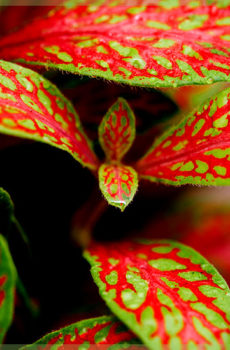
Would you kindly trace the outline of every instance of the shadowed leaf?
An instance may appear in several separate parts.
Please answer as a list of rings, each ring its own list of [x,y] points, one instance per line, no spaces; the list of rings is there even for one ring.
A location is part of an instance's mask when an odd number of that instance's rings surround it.
[[[185,2],[181,1],[156,1],[154,6],[151,1],[120,1],[104,0],[98,6],[98,1],[74,1],[68,2],[63,6],[51,11],[45,18],[35,20],[20,30],[5,37],[0,40],[0,54],[3,59],[39,66],[40,65],[51,68],[57,68],[74,73],[103,78],[132,85],[165,87],[198,84],[209,84],[220,81],[230,81],[229,70],[230,72],[229,6],[220,1],[211,6],[210,1]]]
[[[160,240],[139,240],[105,244],[93,243],[84,254],[92,267],[91,271],[95,282],[99,288],[100,294],[114,314],[120,318],[150,349],[160,350],[167,344],[170,349],[180,349],[186,345],[186,349],[204,349],[209,346],[218,349],[228,349],[230,337],[230,292],[226,283],[211,264],[195,251],[188,247],[174,241]]]

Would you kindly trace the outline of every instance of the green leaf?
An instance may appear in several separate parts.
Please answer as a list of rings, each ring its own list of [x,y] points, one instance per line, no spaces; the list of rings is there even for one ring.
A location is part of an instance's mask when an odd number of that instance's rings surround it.
[[[16,281],[16,271],[8,247],[7,243],[2,235],[0,235],[0,343],[2,343],[5,335],[8,329],[11,324],[13,318],[14,300],[15,289]]]
[[[135,136],[135,118],[131,108],[125,100],[120,97],[117,102],[111,107],[103,119],[99,127],[99,140],[102,147],[106,155],[107,161],[120,161],[127,152],[131,146],[134,140]]]
[[[67,151],[77,160],[83,165],[95,171],[98,166],[98,161],[96,156],[93,151],[89,141],[83,130],[78,116],[73,106],[60,92],[55,86],[38,74],[32,71],[14,64],[0,60],[0,132],[14,136],[28,138],[37,141],[41,141]]]
[[[113,349],[123,349],[130,348],[130,344],[140,344],[140,341],[121,323],[113,316],[104,316],[96,318],[85,320],[72,324],[59,330],[46,335],[31,345],[21,348],[22,349],[27,349],[46,348],[46,346],[50,349],[72,348],[81,349],[95,349],[95,347],[106,347],[114,345]],[[90,346],[91,344],[95,344],[94,346]]]
[[[230,125],[229,121],[230,117],[230,88],[227,88],[207,101],[175,126],[158,138],[144,157],[138,161],[135,167],[141,177],[154,181],[175,185],[189,184],[206,185],[230,185]]]
[[[103,299],[114,314],[118,317],[152,350],[161,350],[165,348],[176,350],[183,349],[213,349],[218,350],[229,349],[230,339],[230,291],[226,283],[213,266],[204,258],[194,250],[182,244],[167,240],[152,240],[140,239],[138,240],[106,243],[102,244],[93,242],[84,255],[91,265],[91,273]]]
[[[102,192],[109,204],[119,208],[123,211],[126,207],[132,200],[137,190],[138,184],[138,176],[134,169],[130,167],[122,165],[104,164],[99,168],[99,185]]]

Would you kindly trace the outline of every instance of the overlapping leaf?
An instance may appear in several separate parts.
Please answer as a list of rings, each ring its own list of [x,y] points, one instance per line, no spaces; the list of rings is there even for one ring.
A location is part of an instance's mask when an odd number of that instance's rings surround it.
[[[229,119],[230,115],[229,111],[230,107],[230,87],[210,99],[176,126],[164,134],[158,139],[144,157],[138,162],[136,167],[138,172],[142,177],[155,181],[161,181],[167,183],[176,185],[187,184],[214,185],[230,185],[230,165],[229,161],[230,149],[230,128]]]
[[[49,334],[45,336],[32,345],[24,347],[24,349],[45,349],[64,349],[64,346],[78,348],[95,349],[95,346],[103,346],[103,349],[107,349],[112,345],[117,345],[117,349],[121,348],[124,349],[132,349],[132,344],[138,344],[140,343],[133,333],[126,329],[127,328],[114,317],[110,316],[103,316],[97,318],[81,321]],[[92,346],[89,344],[95,344]]]
[[[65,6],[49,13],[46,18],[35,20],[24,28],[17,32],[0,39],[0,54],[3,59],[16,61],[33,65],[57,68],[75,73],[97,77],[101,77],[119,82],[135,85],[164,87],[197,84],[209,84],[219,81],[230,81],[230,39],[229,34],[230,26],[229,7],[226,2],[220,1],[210,6],[210,1],[185,2],[159,1],[153,6],[151,1],[138,0],[130,2],[126,0],[114,1],[110,0],[101,2],[81,1],[67,2]]]
[[[2,235],[0,235],[0,344],[3,341],[5,334],[9,327],[12,321],[13,316],[14,298],[16,279],[16,271],[6,242]]]
[[[105,116],[102,121],[99,127],[99,137],[100,143],[106,155],[108,161],[120,161],[125,154],[131,146],[135,137],[135,118],[132,111],[127,102],[123,99],[119,98],[117,102],[110,108]]]
[[[97,159],[91,148],[90,143],[83,131],[78,117],[71,103],[61,94],[57,88],[41,76],[32,71],[4,61],[0,61],[0,132],[20,137],[23,137],[45,142],[52,145],[67,151],[76,159],[84,165],[95,170],[98,165]]]
[[[204,258],[187,246],[171,241],[152,241],[140,240],[138,241],[127,241],[115,243],[100,244],[94,243],[85,254],[92,267],[92,275],[99,288],[102,297],[110,308],[133,332],[137,334],[150,349],[156,350],[161,349],[167,344],[170,349],[190,348],[203,350],[208,348],[223,349],[228,349],[230,338],[230,292],[226,283],[214,268]]]
[[[138,177],[136,171],[132,168],[121,164],[119,165],[107,164],[103,164],[99,169],[99,185],[102,192],[105,197],[109,203],[114,206],[119,207],[123,211],[126,207],[132,200],[136,192],[138,185]]]

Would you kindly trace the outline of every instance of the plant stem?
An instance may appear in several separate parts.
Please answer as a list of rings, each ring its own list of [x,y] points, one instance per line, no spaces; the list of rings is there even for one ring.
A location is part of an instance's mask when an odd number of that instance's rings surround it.
[[[39,312],[38,308],[34,302],[33,304],[33,302],[29,296],[27,291],[24,285],[19,276],[17,276],[17,281],[16,285],[18,292],[22,298],[23,301],[26,307],[30,313],[33,318],[35,318],[38,316]]]
[[[23,228],[19,222],[13,214],[12,221],[20,235],[23,241],[27,247],[30,254],[31,256],[30,243],[28,237]]]
[[[87,247],[91,241],[92,237],[93,230],[95,226],[99,219],[107,208],[107,202],[102,197],[97,188],[91,195],[87,201],[75,214],[72,221],[72,225],[71,234],[73,241],[79,245],[83,248]]]

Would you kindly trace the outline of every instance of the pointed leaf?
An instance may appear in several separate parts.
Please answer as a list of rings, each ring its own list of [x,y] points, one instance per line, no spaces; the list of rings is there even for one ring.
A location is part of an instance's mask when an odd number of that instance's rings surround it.
[[[133,168],[127,166],[121,165],[103,164],[99,169],[99,184],[100,188],[108,203],[119,208],[123,211],[126,207],[132,200],[137,190],[138,184],[138,178],[137,174]]]
[[[92,169],[96,169],[98,165],[97,159],[83,130],[79,118],[70,102],[65,98],[55,86],[38,74],[32,71],[11,63],[0,61],[0,132],[15,136],[29,138],[38,141],[44,142],[67,151],[82,164]]]
[[[127,241],[102,244],[93,243],[85,255],[92,267],[91,271],[94,279],[99,288],[100,294],[114,314],[120,318],[151,350],[163,349],[166,344],[172,349],[199,349],[205,349],[209,346],[216,349],[227,349],[230,341],[230,291],[226,283],[211,264],[195,251],[188,247],[173,241],[154,241],[141,240],[137,241]]]
[[[131,7],[129,1],[103,1],[100,7],[97,1],[80,1],[67,2],[65,6],[53,10],[43,19],[37,19],[19,31],[0,39],[0,56],[6,60],[15,60],[19,62],[45,67],[56,68],[74,73],[103,78],[132,85],[165,87],[198,84],[209,84],[219,81],[230,81],[229,7],[220,1],[213,5],[209,5],[210,1],[204,1],[193,3],[160,1],[154,6],[151,1],[137,0],[132,1]]]
[[[160,181],[175,185],[188,184],[211,185],[230,185],[230,125],[229,121],[230,115],[229,111],[230,107],[230,87],[213,97],[174,127],[161,136],[143,158],[137,164],[136,168],[141,176],[152,181]]]
[[[2,343],[5,335],[12,321],[13,317],[14,297],[16,281],[16,271],[9,251],[8,246],[5,240],[1,234],[0,237],[0,343]]]
[[[117,345],[116,349],[125,348],[132,349],[131,344],[139,344],[140,342],[122,323],[112,316],[103,316],[97,318],[85,320],[72,324],[64,328],[46,335],[32,345],[24,347],[23,349],[35,349],[37,344],[37,349],[49,349],[53,346],[57,349],[64,349],[64,346],[76,349],[81,346],[88,349],[95,349],[95,346],[104,345],[105,350],[110,345],[116,344]],[[94,344],[96,345],[90,347],[90,344]]]
[[[135,118],[133,113],[130,107],[127,102],[123,99],[119,98],[117,102],[111,107],[103,119],[99,127],[99,140],[102,147],[106,155],[108,161],[119,161],[124,156],[131,146],[135,137]]]

